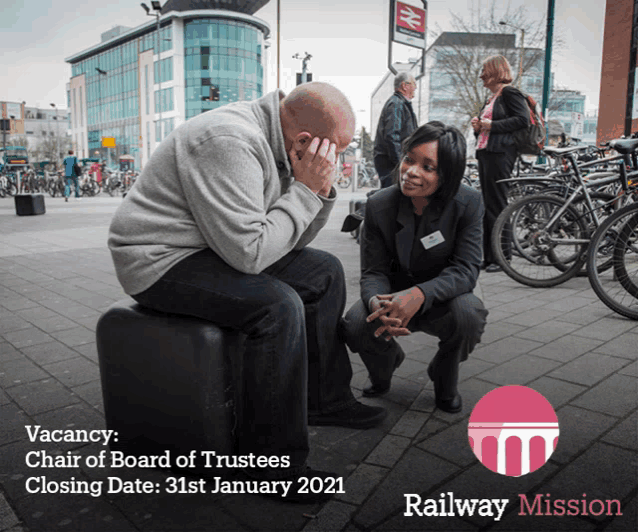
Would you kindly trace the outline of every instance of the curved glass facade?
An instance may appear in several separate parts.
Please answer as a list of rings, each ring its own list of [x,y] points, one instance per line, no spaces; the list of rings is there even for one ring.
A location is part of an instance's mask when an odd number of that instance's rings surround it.
[[[185,100],[186,120],[201,113],[232,102],[257,99],[263,95],[263,68],[262,64],[263,34],[258,28],[242,21],[219,18],[186,19],[184,24]],[[219,101],[209,101],[211,85],[219,88]]]
[[[115,137],[116,145],[115,156],[137,152],[140,133],[139,120],[139,89],[138,54],[151,49],[157,54],[157,35],[154,28],[141,36],[124,43],[116,45],[72,65],[72,76],[86,75],[86,98],[89,154],[93,156],[97,150],[104,159],[105,153],[101,145],[101,137]],[[162,82],[173,80],[173,58],[163,58],[160,66],[155,60],[154,80],[157,84],[160,73]],[[162,52],[172,49],[172,28],[169,23],[160,28],[160,48]],[[172,93],[162,91],[163,110],[172,109]],[[104,73],[99,73],[98,68]]]

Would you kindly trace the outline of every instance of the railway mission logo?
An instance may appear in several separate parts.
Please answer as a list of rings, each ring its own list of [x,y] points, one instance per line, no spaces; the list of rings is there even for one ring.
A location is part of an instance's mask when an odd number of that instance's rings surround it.
[[[469,420],[469,440],[471,448],[481,463],[494,472],[504,475],[518,477],[537,470],[547,462],[558,442],[559,429],[557,416],[552,406],[542,394],[528,387],[514,385],[497,388],[485,395],[475,406]]]

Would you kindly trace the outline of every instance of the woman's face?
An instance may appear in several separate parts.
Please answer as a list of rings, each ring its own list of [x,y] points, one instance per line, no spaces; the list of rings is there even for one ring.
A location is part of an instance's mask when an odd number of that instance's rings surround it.
[[[426,198],[431,196],[435,193],[439,186],[438,163],[437,153],[438,149],[438,141],[427,142],[413,147],[402,159],[400,169],[400,186],[402,193],[406,196],[413,198]]]
[[[490,88],[492,84],[492,80],[485,72],[485,68],[483,68],[480,75],[480,79],[482,80],[484,87],[488,88],[489,89]]]

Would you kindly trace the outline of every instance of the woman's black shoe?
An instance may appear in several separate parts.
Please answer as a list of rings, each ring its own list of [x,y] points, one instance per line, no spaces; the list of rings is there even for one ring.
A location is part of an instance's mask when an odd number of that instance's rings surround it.
[[[362,389],[363,396],[370,397],[377,397],[386,394],[390,389],[392,376],[388,380],[384,382],[372,383],[366,387]],[[396,370],[403,362],[405,358],[404,350],[400,349],[397,356],[394,369]]]
[[[435,393],[435,403],[437,408],[448,413],[459,413],[462,409],[462,397],[457,393],[450,399],[441,399],[442,390],[440,379],[436,378],[433,371],[432,365],[430,365],[427,370],[429,378],[433,381]]]

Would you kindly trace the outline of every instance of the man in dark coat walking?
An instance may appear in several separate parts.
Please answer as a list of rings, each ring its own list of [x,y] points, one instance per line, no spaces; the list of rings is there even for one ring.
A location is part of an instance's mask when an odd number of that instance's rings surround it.
[[[412,107],[411,101],[414,96],[417,85],[414,76],[407,72],[401,72],[394,78],[394,87],[395,91],[385,104],[380,116],[376,133],[374,151],[374,163],[381,182],[381,188],[392,186],[392,172],[400,161],[401,143],[406,138],[418,127],[417,119]]]

